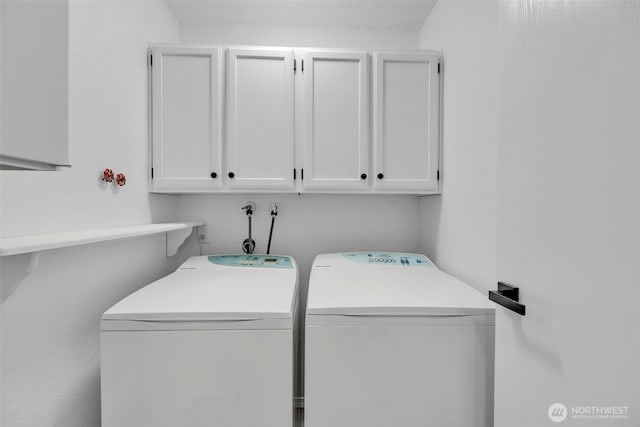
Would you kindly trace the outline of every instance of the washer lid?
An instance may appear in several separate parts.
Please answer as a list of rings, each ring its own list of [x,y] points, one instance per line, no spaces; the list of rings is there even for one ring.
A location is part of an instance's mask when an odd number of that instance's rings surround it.
[[[448,316],[494,314],[495,308],[482,294],[463,282],[443,272],[433,265],[424,255],[392,253],[361,252],[357,253],[320,255],[316,257],[311,272],[307,304],[307,315],[355,315],[372,317],[415,316]]]
[[[256,264],[230,265],[211,262],[206,256],[191,257],[175,272],[144,287],[125,298],[104,313],[102,320],[125,320],[181,322],[233,320],[291,319],[293,315],[297,282],[297,270],[295,262],[291,257],[275,257],[287,259],[279,261],[281,265],[288,263],[288,267],[267,268]]]

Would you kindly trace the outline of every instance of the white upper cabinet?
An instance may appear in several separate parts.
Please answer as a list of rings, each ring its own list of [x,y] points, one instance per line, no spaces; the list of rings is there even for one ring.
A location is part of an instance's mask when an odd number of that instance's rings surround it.
[[[0,1],[0,94],[0,169],[43,170],[55,170],[60,166],[69,166],[68,139],[69,59],[69,1]]]
[[[434,193],[439,191],[440,102],[439,53],[422,52],[418,53],[374,53],[373,113],[374,151],[374,189],[422,193]]]
[[[284,190],[294,191],[293,171],[294,167],[294,75],[293,51],[289,49],[228,49],[227,98],[227,134],[226,177],[229,189]]]
[[[222,178],[222,51],[218,48],[212,48],[177,46],[154,46],[152,50],[153,138],[153,189],[157,191],[194,191],[221,188]]]
[[[369,143],[368,52],[308,50],[303,53],[301,74],[304,83],[303,106],[304,131],[303,158],[304,179],[302,183],[303,189],[332,190],[366,190],[369,185]]]
[[[252,47],[224,48],[196,46],[154,45],[152,49],[152,93],[153,147],[151,191],[170,193],[207,192],[277,192],[436,194],[441,191],[440,170],[440,101],[441,95],[440,54],[432,51],[418,51],[371,53],[365,51]]]

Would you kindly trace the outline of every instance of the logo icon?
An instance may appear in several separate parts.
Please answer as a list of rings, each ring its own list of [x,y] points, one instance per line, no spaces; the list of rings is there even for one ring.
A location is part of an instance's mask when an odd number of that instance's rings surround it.
[[[567,417],[568,413],[566,406],[561,403],[555,403],[549,406],[548,412],[548,416],[551,421],[555,423],[559,423],[564,421]]]

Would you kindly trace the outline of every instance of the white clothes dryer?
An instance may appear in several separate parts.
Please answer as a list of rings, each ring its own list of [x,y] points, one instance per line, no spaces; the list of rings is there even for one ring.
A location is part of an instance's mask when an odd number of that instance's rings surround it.
[[[305,427],[491,427],[493,423],[494,344],[495,307],[487,298],[466,284],[441,271],[424,255],[399,253],[357,252],[318,255],[312,265],[306,311],[305,340]]]

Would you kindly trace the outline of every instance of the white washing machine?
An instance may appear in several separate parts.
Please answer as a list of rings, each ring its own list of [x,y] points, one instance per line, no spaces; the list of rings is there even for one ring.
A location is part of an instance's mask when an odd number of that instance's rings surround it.
[[[276,427],[291,426],[293,418],[293,341],[297,286],[297,268],[294,260],[287,256],[259,255],[223,255],[191,257],[175,272],[139,290],[116,304],[103,315],[101,323],[101,367],[102,427],[221,426],[228,427],[271,426]]]
[[[441,271],[424,255],[396,253],[361,252],[318,255],[312,265],[307,304],[305,346],[305,427],[489,427],[493,425],[494,345],[495,309],[487,298],[466,284]]]

